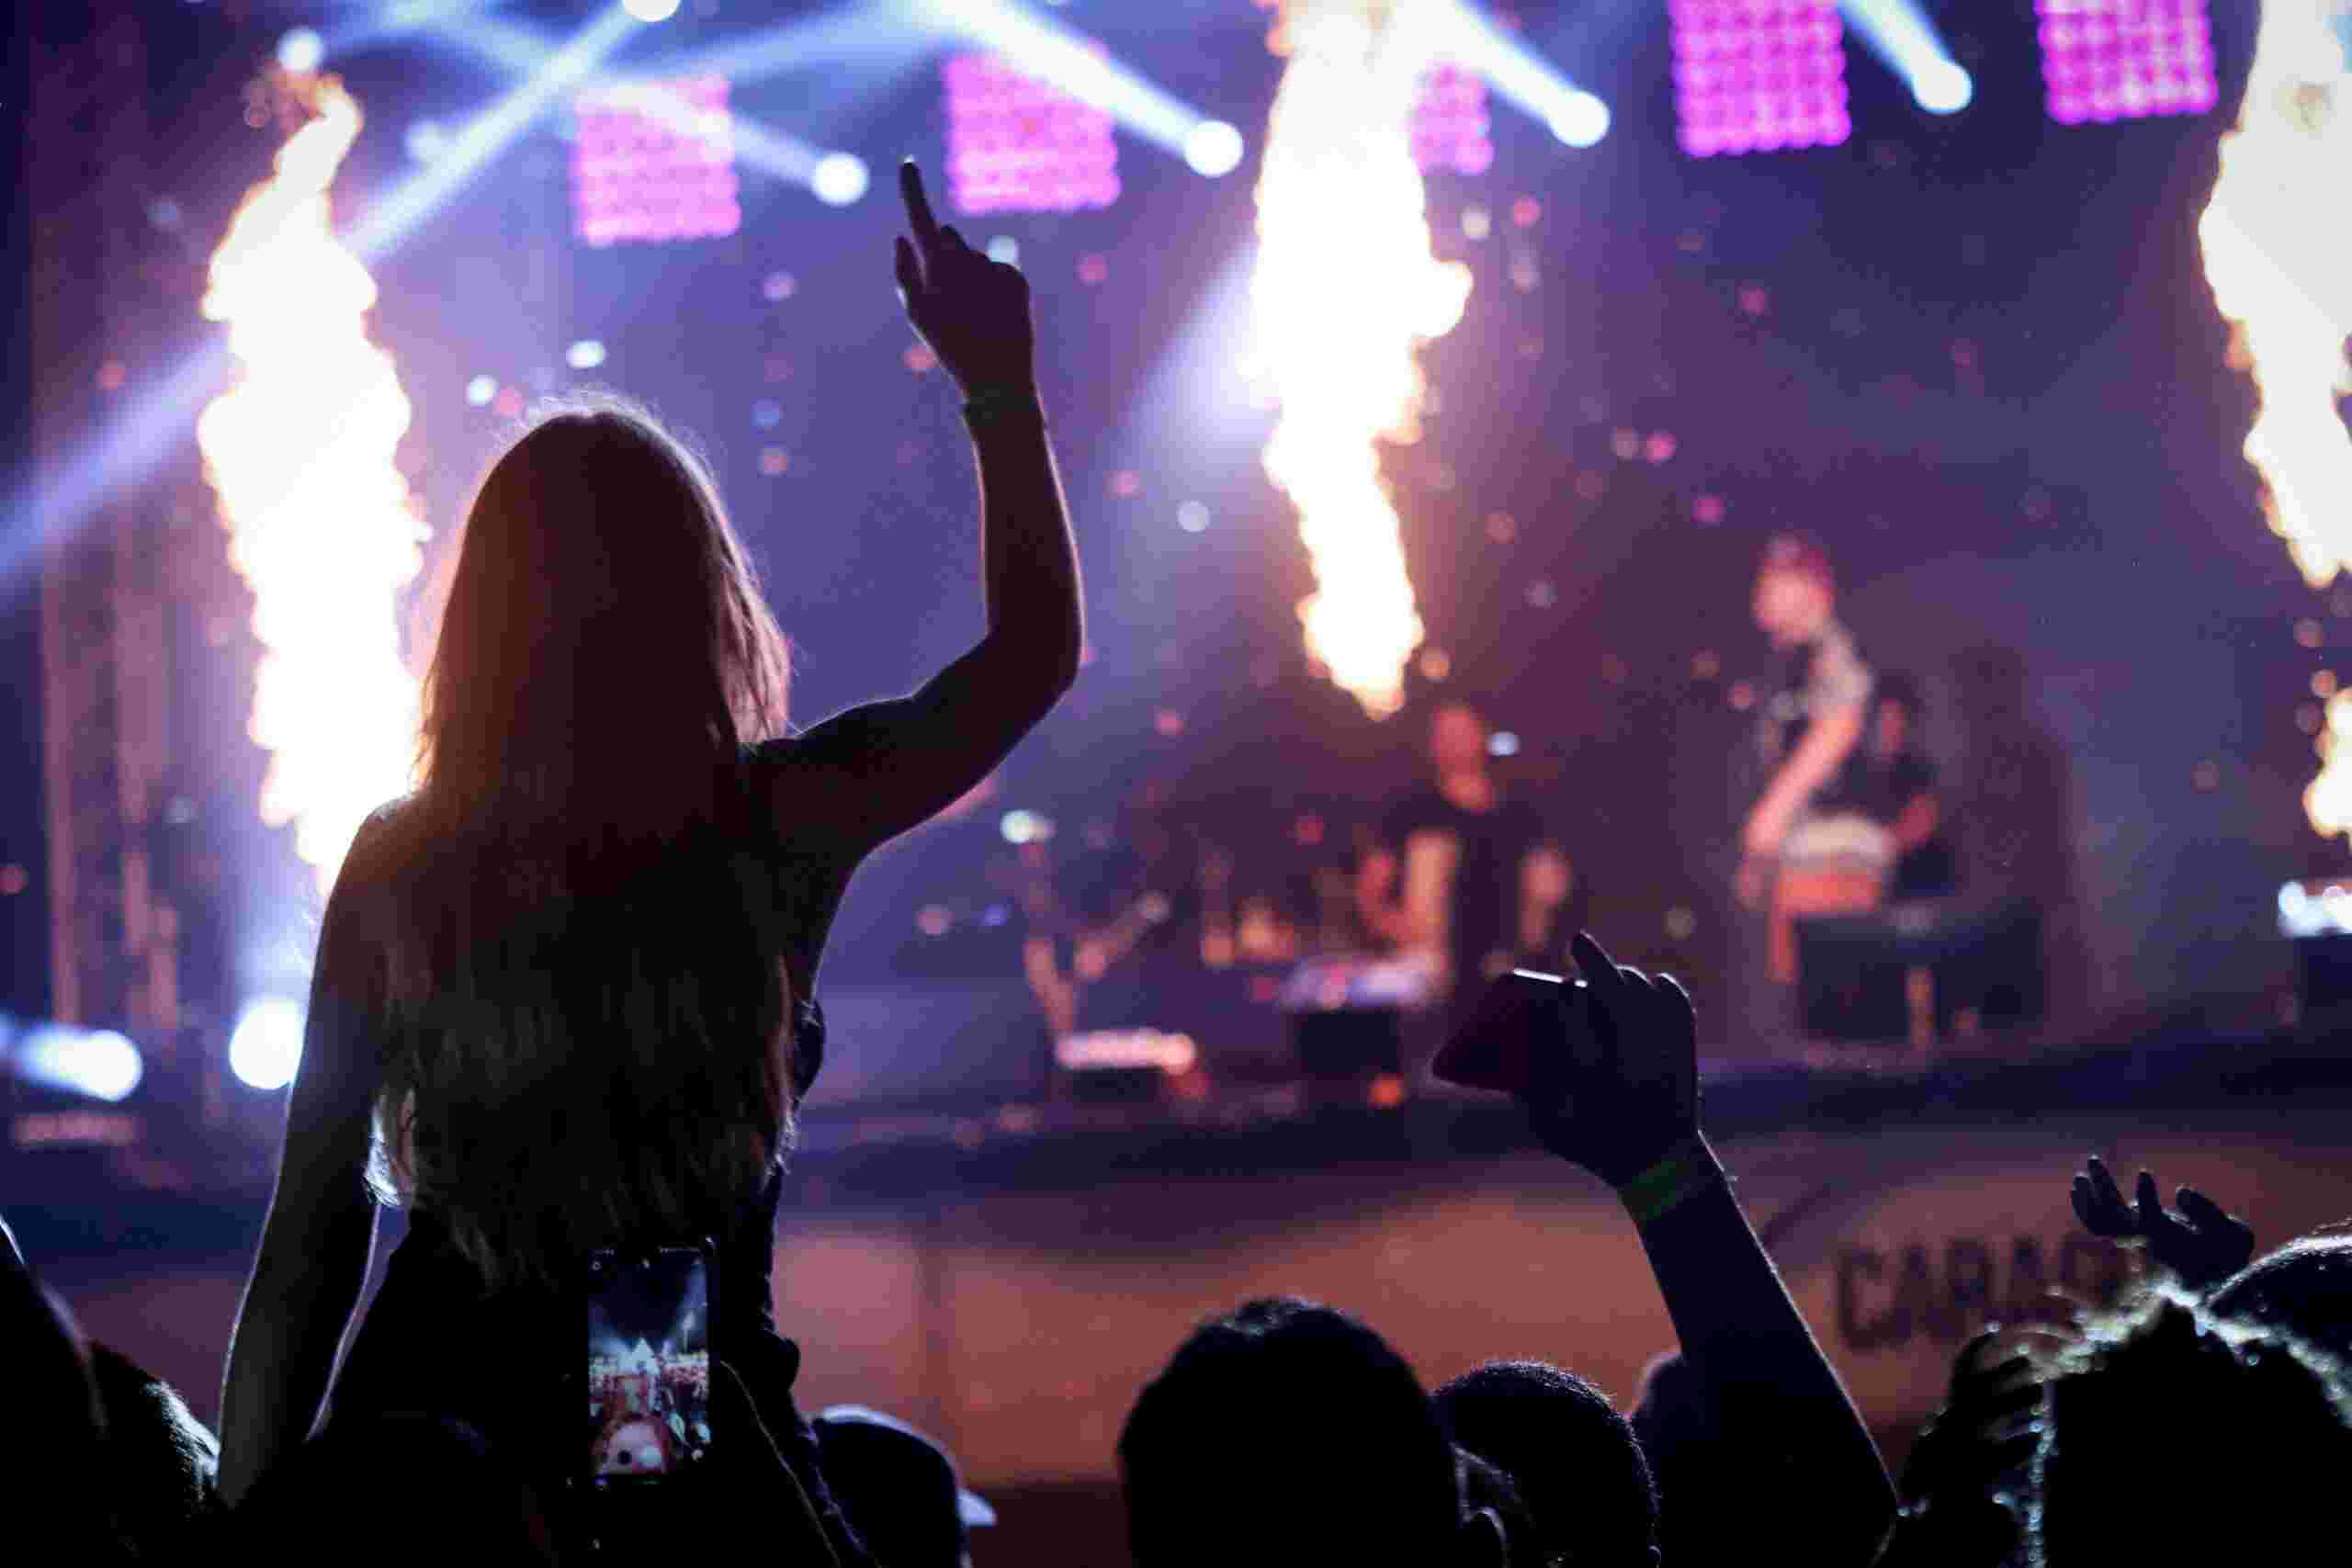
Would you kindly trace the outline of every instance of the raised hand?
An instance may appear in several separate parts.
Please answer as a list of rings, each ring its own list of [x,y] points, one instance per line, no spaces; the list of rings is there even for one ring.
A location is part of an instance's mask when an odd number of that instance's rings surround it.
[[[2193,1189],[2183,1185],[2176,1193],[2177,1212],[2164,1209],[2154,1176],[2143,1168],[2136,1180],[2136,1204],[2128,1204],[2105,1164],[2095,1155],[2087,1157],[2085,1171],[2073,1178],[2072,1199],[2079,1221],[2094,1235],[2118,1241],[2143,1243],[2151,1257],[2192,1289],[2208,1289],[2243,1269],[2255,1254],[2256,1239],[2253,1229]]]
[[[1549,1149],[1619,1187],[1643,1172],[1697,1132],[1698,1085],[1694,1013],[1688,994],[1671,976],[1651,976],[1634,968],[1616,964],[1589,933],[1579,932],[1570,948],[1586,982],[1586,1028],[1572,1023],[1564,1041],[1532,1052],[1531,1089],[1522,1097],[1536,1132]]]
[[[1878,1568],[1926,1568],[1928,1564],[1983,1568],[2007,1561],[2019,1542],[2021,1521],[2014,1504],[2041,1435],[2045,1390],[2034,1359],[2016,1349],[1996,1359],[1991,1355],[2002,1330],[1993,1325],[1973,1338],[1957,1356],[1947,1404],[1921,1433],[1905,1464],[1901,1489],[1905,1506]]]
[[[895,272],[901,299],[913,328],[967,394],[982,389],[1026,392],[1034,389],[1034,336],[1027,280],[1014,266],[994,261],[970,247],[953,225],[941,226],[931,209],[917,164],[910,158],[900,167],[900,190],[913,238],[895,241]]]

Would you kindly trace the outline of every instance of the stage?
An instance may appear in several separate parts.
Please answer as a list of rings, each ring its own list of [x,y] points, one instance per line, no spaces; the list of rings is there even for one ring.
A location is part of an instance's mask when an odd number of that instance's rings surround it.
[[[1395,1106],[1322,1102],[1294,1086],[1160,1106],[973,1105],[957,1111],[808,1114],[792,1167],[774,1284],[780,1324],[805,1348],[804,1402],[858,1401],[905,1413],[952,1442],[977,1485],[1084,1513],[1112,1479],[1112,1440],[1134,1391],[1193,1322],[1254,1294],[1288,1291],[1345,1303],[1386,1333],[1432,1382],[1500,1353],[1547,1357],[1588,1373],[1621,1400],[1673,1337],[1630,1226],[1600,1184],[1533,1150],[1520,1113],[1499,1101],[1416,1095]],[[1707,1075],[1703,1115],[1750,1216],[1875,1430],[1897,1448],[1941,1397],[1952,1348],[1984,1321],[2049,1320],[2113,1295],[2132,1264],[2075,1224],[2067,1182],[2086,1154],[2201,1189],[2251,1223],[2266,1246],[2352,1214],[2352,1066],[2321,1022],[2305,1031],[2052,1043],[2005,1056],[1860,1068],[1719,1064]],[[210,1416],[223,1348],[267,1191],[256,1183],[101,1191],[59,1151],[12,1151],[8,1190],[73,1195],[66,1202],[10,1207],[22,1243],[98,1337],[156,1367]]]

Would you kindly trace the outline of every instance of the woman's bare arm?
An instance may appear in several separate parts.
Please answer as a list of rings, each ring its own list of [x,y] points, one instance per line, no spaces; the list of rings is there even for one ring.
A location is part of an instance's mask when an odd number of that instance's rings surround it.
[[[778,812],[802,829],[815,800],[839,810],[851,852],[857,854],[938,813],[978,783],[1069,688],[1079,667],[1083,637],[1080,579],[1062,492],[1035,384],[1028,287],[1019,271],[971,250],[955,230],[935,221],[910,162],[900,177],[914,242],[898,241],[897,276],[911,321],[967,393],[982,494],[982,557],[988,629],[978,644],[910,695],[847,710],[802,737]]]
[[[341,1339],[362,1297],[373,1254],[378,1213],[364,1186],[377,1061],[368,1035],[371,961],[352,911],[366,873],[356,844],[325,907],[300,1060],[290,1091],[279,1172],[249,1281],[233,1329],[220,1406],[220,1489],[224,1501],[235,1506],[257,1478],[308,1438],[321,1413]]]

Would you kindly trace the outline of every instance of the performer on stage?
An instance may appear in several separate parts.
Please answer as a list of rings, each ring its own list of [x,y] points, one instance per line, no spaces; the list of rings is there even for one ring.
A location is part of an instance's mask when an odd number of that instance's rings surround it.
[[[1923,698],[1917,682],[1905,673],[1889,672],[1877,681],[1869,741],[1859,752],[1850,791],[1857,803],[1891,832],[1896,855],[1883,895],[1889,904],[1948,897],[1958,886],[1956,857],[1942,830],[1942,810],[1936,767],[1915,745]]]
[[[1397,800],[1384,815],[1357,873],[1358,914],[1375,939],[1429,962],[1448,1025],[1474,1005],[1486,980],[1522,963],[1557,970],[1564,938],[1579,928],[1588,898],[1573,866],[1532,804],[1510,798],[1489,767],[1491,729],[1482,713],[1464,700],[1448,699],[1431,716],[1428,750],[1434,780]]]
[[[1811,539],[1785,534],[1770,541],[1758,571],[1753,606],[1757,625],[1789,661],[1786,683],[1764,706],[1757,744],[1770,778],[1745,821],[1736,890],[1742,904],[1770,911],[1770,969],[1773,980],[1787,986],[1797,978],[1795,920],[1813,915],[1856,912],[1878,907],[1894,855],[1894,838],[1887,829],[1846,797],[1842,787],[1863,731],[1874,682],[1850,635],[1837,619],[1834,573],[1825,551]]]

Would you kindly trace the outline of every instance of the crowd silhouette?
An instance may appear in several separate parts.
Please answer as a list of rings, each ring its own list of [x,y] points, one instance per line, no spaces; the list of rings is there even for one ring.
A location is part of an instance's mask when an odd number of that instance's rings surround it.
[[[989,1517],[940,1444],[886,1414],[848,1406],[804,1416],[793,1395],[804,1348],[783,1337],[765,1288],[723,1292],[709,1326],[710,1461],[642,1488],[598,1489],[581,1479],[578,1268],[597,1249],[707,1245],[724,1280],[766,1281],[795,1110],[822,1065],[817,976],[834,908],[862,857],[969,790],[1068,689],[1083,644],[1078,570],[1035,379],[1026,281],[934,220],[911,164],[895,275],[911,321],[963,389],[981,478],[988,633],[923,688],[786,738],[784,648],[703,465],[639,410],[576,403],[541,418],[492,468],[472,507],[429,681],[423,784],[369,821],[330,897],[278,1178],[228,1362],[217,1438],[171,1389],[81,1331],[0,1224],[0,1339],[17,1350],[9,1533],[32,1562],[563,1562],[747,1547],[775,1563],[951,1568]],[[1347,1303],[1257,1298],[1202,1321],[1136,1392],[1114,1449],[1136,1568],[1340,1562],[1603,1568],[1766,1559],[1948,1568],[2226,1562],[2298,1548],[2316,1480],[2352,1456],[2352,1411],[2337,1358],[2352,1352],[2352,1239],[2306,1237],[2257,1258],[2252,1230],[2188,1188],[2168,1210],[2145,1172],[2130,1201],[2095,1157],[2073,1179],[2082,1225],[2145,1253],[2145,1284],[2066,1329],[1985,1330],[1959,1352],[1946,1404],[1895,1480],[1753,1230],[1705,1134],[1689,996],[1577,937],[1588,1009],[1484,1019],[1541,1145],[1619,1194],[1676,1329],[1626,1414],[1573,1369],[1496,1356],[1435,1391]],[[335,1379],[388,1201],[413,1219]]]

